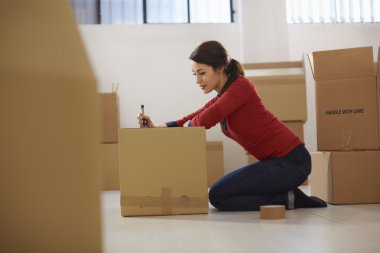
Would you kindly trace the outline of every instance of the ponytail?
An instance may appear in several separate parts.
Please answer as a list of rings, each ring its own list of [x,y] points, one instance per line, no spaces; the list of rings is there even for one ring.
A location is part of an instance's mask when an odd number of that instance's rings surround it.
[[[224,86],[218,96],[221,96],[229,87],[238,77],[240,75],[244,76],[245,75],[244,70],[242,66],[239,61],[236,60],[231,58],[224,71],[227,75],[228,76],[226,84]]]

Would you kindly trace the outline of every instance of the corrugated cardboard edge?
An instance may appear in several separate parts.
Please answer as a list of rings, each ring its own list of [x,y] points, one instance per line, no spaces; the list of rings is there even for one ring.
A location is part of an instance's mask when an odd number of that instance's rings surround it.
[[[208,150],[212,150],[212,151],[216,150],[216,151],[220,150],[223,151],[223,141],[207,141],[206,144],[206,149]]]
[[[327,174],[327,202],[332,204],[335,202],[334,195],[334,187],[333,183],[334,171],[333,172],[334,164],[334,152],[328,152]]]
[[[378,129],[379,135],[379,145],[380,143],[380,46],[378,47],[378,51],[377,68],[377,74],[376,72],[377,78],[377,83],[378,99],[378,117],[379,123],[378,122],[379,131]]]
[[[380,45],[378,48],[378,52],[377,67],[377,78],[379,84],[380,81]]]
[[[332,189],[332,184],[329,188],[329,172],[331,171],[330,158],[331,152],[316,151],[311,153],[312,163],[312,171],[310,176],[311,184],[311,194],[320,198],[324,200],[324,201],[328,201],[329,195],[329,189]]]
[[[315,81],[314,72],[314,60],[313,55],[312,53],[308,53],[307,56],[311,69],[312,74]]]

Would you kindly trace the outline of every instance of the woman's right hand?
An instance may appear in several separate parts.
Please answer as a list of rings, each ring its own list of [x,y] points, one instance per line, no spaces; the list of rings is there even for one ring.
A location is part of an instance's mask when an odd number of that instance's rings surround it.
[[[139,128],[152,128],[156,127],[152,121],[149,116],[145,115],[142,115],[142,113],[139,113],[138,118],[137,116],[139,126],[141,127]],[[147,124],[145,127],[143,124],[143,122],[144,118]]]

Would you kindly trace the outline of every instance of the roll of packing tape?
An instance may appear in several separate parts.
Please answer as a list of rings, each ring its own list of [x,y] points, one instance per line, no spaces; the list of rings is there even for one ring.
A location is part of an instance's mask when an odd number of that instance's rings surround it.
[[[268,205],[264,206],[260,206],[260,218],[263,219],[280,219],[285,218],[285,206],[283,205]]]

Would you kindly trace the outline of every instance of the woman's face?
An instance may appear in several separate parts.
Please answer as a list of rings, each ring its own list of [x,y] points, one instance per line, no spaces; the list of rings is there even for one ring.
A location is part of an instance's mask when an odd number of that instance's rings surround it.
[[[222,89],[227,80],[227,76],[224,72],[223,67],[219,69],[215,70],[210,66],[205,64],[201,64],[194,61],[191,61],[192,71],[194,76],[196,76],[196,82],[203,91],[206,95],[207,94],[213,90],[217,91],[219,93]]]

